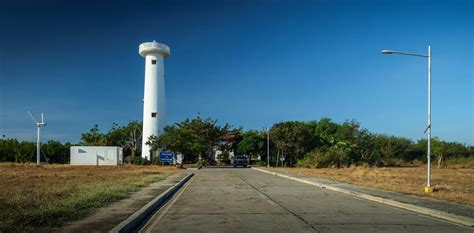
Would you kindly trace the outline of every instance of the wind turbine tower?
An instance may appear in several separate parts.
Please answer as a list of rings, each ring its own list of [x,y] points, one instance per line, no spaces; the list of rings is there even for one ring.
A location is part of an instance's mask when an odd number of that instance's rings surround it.
[[[44,121],[43,113],[41,113],[41,122],[38,122],[33,116],[29,110],[28,112],[32,120],[36,123],[37,127],[37,165],[40,165],[40,148],[41,140],[40,142],[41,127],[45,126],[47,124]]]
[[[147,159],[151,159],[151,148],[146,143],[151,135],[159,136],[162,132],[165,122],[165,90],[164,67],[164,57],[170,56],[170,48],[166,45],[155,41],[151,42],[146,42],[139,45],[139,54],[145,58],[145,73],[143,118],[142,143],[142,158]]]

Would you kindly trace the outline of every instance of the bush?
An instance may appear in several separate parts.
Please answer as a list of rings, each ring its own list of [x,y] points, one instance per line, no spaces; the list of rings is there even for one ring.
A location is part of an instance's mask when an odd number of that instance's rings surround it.
[[[132,164],[137,165],[143,165],[147,164],[147,161],[149,160],[144,159],[140,156],[136,156],[132,162],[131,160]]]
[[[299,167],[311,168],[314,167],[315,163],[313,157],[312,155],[311,157],[311,152],[307,154],[304,158],[297,161],[296,166]]]
[[[340,167],[347,167],[351,165],[350,159],[350,150],[340,147],[336,146],[332,146],[332,147],[320,149],[316,149],[306,154],[305,157],[297,162],[297,166],[304,167],[310,167],[314,166],[318,168],[335,167],[339,168]]]
[[[330,166],[339,168],[340,167],[346,167],[350,166],[349,158],[349,154],[348,151],[342,148],[334,146],[333,146],[323,153],[318,154],[321,156],[317,157],[316,158],[316,163],[318,167],[322,167],[322,166],[326,167]]]
[[[250,160],[250,164],[251,164],[259,166],[265,166],[267,165],[266,161],[258,160]]]
[[[471,157],[465,157],[451,158],[447,160],[446,159],[445,166],[446,167],[463,168],[474,169],[474,156],[469,156]]]
[[[377,166],[382,167],[398,167],[402,166],[407,163],[403,160],[398,158],[387,157],[389,158],[384,158],[380,160],[377,164]]]

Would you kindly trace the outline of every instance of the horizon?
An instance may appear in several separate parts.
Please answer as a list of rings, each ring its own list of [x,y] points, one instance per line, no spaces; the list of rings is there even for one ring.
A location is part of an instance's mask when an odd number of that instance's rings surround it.
[[[407,2],[341,1],[304,1],[294,4],[288,1],[224,2],[212,1],[148,2],[157,14],[139,15],[142,5],[125,1],[114,1],[115,4],[83,2],[66,3],[51,1],[39,3],[3,3],[0,12],[5,33],[0,40],[0,135],[27,141],[35,141],[37,129],[26,111],[30,110],[36,117],[43,111],[47,125],[43,130],[43,142],[50,140],[79,142],[81,134],[98,124],[102,133],[107,132],[114,122],[122,126],[133,120],[142,121],[144,73],[144,59],[138,55],[138,44],[155,40],[171,47],[171,55],[165,59],[167,124],[171,124],[200,115],[203,119],[208,117],[246,129],[261,129],[283,121],[312,121],[327,117],[338,123],[353,119],[372,133],[408,138],[414,141],[427,138],[423,132],[427,124],[427,59],[395,55],[381,55],[382,49],[426,54],[428,45],[432,45],[432,107],[433,137],[474,146],[473,81],[473,1],[439,1],[426,5],[424,1]]]

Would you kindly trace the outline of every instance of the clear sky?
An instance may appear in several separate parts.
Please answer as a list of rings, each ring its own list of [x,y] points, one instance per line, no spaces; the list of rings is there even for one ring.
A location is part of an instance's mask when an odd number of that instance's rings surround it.
[[[170,46],[172,55],[165,60],[167,106],[167,122],[172,123],[200,114],[249,129],[260,129],[280,121],[293,120],[304,121],[328,117],[337,122],[355,119],[372,132],[408,137],[415,140],[425,137],[427,110],[427,59],[396,55],[381,55],[381,48],[426,54],[428,45],[432,44],[432,107],[433,135],[445,140],[474,144],[473,81],[473,62],[474,1],[333,1],[180,1],[96,1],[10,1],[0,0],[0,134],[24,140],[35,140],[36,129],[26,112],[45,113],[47,124],[45,128],[44,139],[78,142],[81,133],[87,131],[96,123],[105,131],[115,122],[121,124],[142,118],[144,74],[144,59],[138,55],[138,45],[143,42],[156,40]]]

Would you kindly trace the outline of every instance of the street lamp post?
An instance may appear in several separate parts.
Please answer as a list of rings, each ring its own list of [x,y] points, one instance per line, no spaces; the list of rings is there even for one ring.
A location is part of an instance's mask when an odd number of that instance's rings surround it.
[[[388,50],[382,50],[382,54],[397,54],[404,55],[421,57],[428,58],[428,123],[427,127],[424,132],[428,134],[427,137],[428,137],[427,146],[427,158],[428,162],[427,167],[427,185],[424,189],[425,192],[433,192],[433,188],[431,186],[430,176],[431,176],[430,164],[431,150],[431,95],[431,47],[429,44],[428,49],[428,55],[417,54]]]
[[[267,168],[271,167],[270,166],[270,151],[269,153],[270,149],[269,151],[270,146],[269,133],[269,128],[267,128]]]

